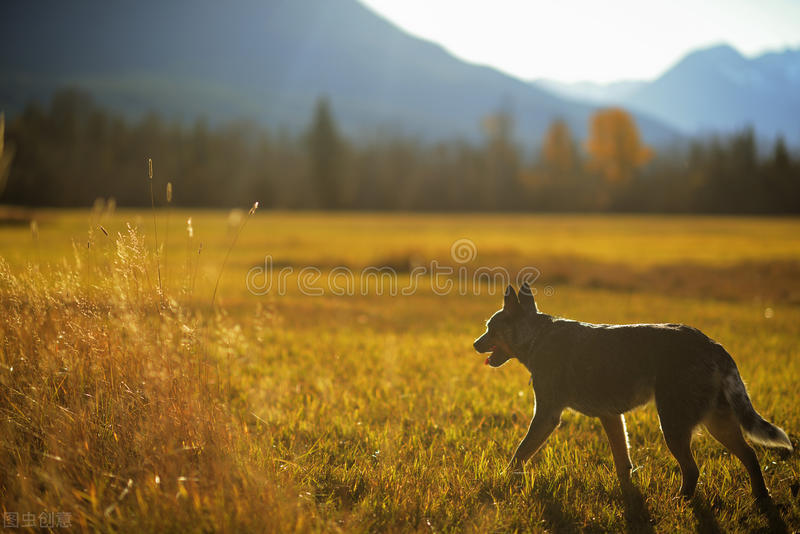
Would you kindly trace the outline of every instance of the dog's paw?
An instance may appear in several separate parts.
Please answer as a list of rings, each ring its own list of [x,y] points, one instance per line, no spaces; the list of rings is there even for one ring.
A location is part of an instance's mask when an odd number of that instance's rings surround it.
[[[754,499],[756,508],[763,512],[769,512],[775,507],[773,499],[769,492],[768,492],[757,495],[754,495]]]
[[[517,475],[519,476],[524,475],[524,463],[516,459],[512,459],[512,460],[506,467],[504,472],[508,475]]]

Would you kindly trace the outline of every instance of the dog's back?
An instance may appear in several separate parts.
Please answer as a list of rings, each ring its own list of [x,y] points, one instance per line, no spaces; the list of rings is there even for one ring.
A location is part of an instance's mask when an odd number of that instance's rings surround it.
[[[696,329],[676,324],[600,325],[562,319],[548,320],[528,354],[520,354],[520,359],[530,370],[539,395],[539,389],[553,389],[552,393],[561,397],[566,406],[590,415],[627,412],[653,398],[657,383],[671,382],[674,387],[685,389],[686,400],[690,402],[698,387],[707,391],[719,381],[717,370],[720,364],[714,347],[719,346]]]

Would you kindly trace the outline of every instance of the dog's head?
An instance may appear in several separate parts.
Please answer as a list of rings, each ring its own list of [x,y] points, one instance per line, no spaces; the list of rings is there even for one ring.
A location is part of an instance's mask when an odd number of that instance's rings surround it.
[[[517,334],[528,321],[532,315],[538,312],[530,287],[527,283],[523,283],[518,296],[511,284],[506,290],[502,309],[496,312],[486,323],[487,330],[483,335],[476,339],[473,346],[478,353],[490,353],[484,363],[493,367],[498,367],[502,365],[512,357],[516,357],[515,346],[519,337]]]

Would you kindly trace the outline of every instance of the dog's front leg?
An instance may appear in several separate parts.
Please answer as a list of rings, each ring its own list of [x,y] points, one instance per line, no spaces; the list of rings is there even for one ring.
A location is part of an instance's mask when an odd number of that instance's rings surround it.
[[[536,412],[530,423],[527,433],[518,446],[507,469],[509,471],[518,471],[522,469],[525,461],[537,452],[547,438],[559,424],[562,410],[558,409],[550,409],[537,406]]]

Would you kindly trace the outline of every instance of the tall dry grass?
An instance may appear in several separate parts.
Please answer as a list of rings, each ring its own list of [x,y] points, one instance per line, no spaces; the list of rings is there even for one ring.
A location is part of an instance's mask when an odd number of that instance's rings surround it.
[[[232,405],[230,374],[223,369],[229,339],[236,326],[223,314],[208,316],[182,308],[167,288],[159,289],[152,254],[140,232],[132,228],[114,237],[97,234],[84,247],[76,247],[75,259],[54,265],[31,265],[23,272],[14,272],[0,256],[0,510],[19,514],[66,513],[74,530],[135,532],[158,531],[286,531],[307,529],[314,513],[302,509],[289,481],[276,470]]]

